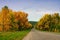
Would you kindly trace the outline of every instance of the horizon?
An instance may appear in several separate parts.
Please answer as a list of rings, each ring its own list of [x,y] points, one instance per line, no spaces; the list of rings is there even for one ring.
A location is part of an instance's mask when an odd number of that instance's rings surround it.
[[[1,9],[1,8],[5,6],[5,5],[9,6],[7,7],[15,11],[17,11],[21,10],[27,13],[28,13],[28,17],[29,21],[36,21],[40,20],[40,19],[44,14],[49,13],[47,14],[52,14],[56,12],[60,13],[60,7],[59,3],[60,5],[60,0],[0,0],[0,11]]]

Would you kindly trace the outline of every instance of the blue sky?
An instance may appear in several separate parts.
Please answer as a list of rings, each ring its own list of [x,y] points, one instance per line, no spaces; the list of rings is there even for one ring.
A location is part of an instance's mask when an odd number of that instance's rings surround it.
[[[55,12],[59,12],[60,14],[60,0],[0,0],[0,11],[2,7],[6,5],[11,9],[13,10],[20,11],[21,10],[27,12],[29,16],[28,17],[29,21],[38,21],[43,15],[47,13],[52,14]]]

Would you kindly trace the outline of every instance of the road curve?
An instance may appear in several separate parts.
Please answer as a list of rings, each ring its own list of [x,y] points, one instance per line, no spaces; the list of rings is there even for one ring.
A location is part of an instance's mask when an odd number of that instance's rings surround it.
[[[52,33],[46,32],[36,31],[38,30],[32,29],[27,36],[22,39],[25,40],[60,40],[60,35]]]

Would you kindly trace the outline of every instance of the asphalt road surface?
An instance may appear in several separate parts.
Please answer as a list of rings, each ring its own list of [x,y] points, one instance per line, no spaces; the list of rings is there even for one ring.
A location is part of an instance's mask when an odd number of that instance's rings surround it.
[[[56,34],[48,32],[42,32],[35,29],[32,29],[28,34],[27,36],[22,39],[25,40],[60,40],[60,34]]]

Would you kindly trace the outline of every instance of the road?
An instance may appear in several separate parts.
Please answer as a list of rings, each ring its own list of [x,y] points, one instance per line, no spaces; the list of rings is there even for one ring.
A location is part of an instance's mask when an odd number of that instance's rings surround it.
[[[42,32],[35,29],[32,29],[28,34],[27,36],[22,39],[25,40],[60,40],[60,35],[58,34],[56,34],[48,32]]]

